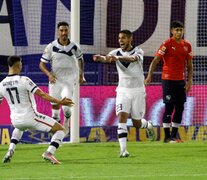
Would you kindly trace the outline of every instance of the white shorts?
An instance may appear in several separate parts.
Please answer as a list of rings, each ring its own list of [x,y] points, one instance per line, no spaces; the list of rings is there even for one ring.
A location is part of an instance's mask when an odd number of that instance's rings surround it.
[[[44,115],[40,113],[34,113],[34,114],[21,119],[22,120],[12,120],[12,122],[13,126],[23,131],[28,129],[32,129],[41,131],[45,132],[49,132],[54,125],[56,121],[52,118],[48,116]]]
[[[127,92],[129,93],[123,92],[117,92],[116,97],[116,115],[117,115],[121,112],[125,112],[129,114],[131,114],[131,118],[134,119],[141,119],[144,117],[146,108],[146,93],[142,91],[137,91],[139,92]]]
[[[49,83],[49,93],[51,96],[56,98],[57,99],[61,99],[65,97],[70,98],[68,99],[72,99],[73,95],[74,87],[74,81],[61,82],[57,81],[55,81],[57,82],[53,84]],[[54,105],[56,104],[54,103],[50,103]]]

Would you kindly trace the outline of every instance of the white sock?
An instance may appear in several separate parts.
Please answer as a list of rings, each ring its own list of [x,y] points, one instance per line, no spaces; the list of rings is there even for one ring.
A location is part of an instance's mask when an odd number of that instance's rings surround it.
[[[148,120],[142,119],[141,120],[141,128],[153,129],[151,128],[153,128],[152,124],[147,121]]]
[[[12,133],[11,142],[9,146],[9,150],[11,150],[15,151],[16,145],[19,141],[21,138],[23,134],[23,131],[18,130],[20,129],[15,128]]]
[[[65,136],[65,132],[61,130],[60,130],[56,132],[52,137],[50,145],[47,150],[49,152],[53,154],[54,154],[57,149],[61,143],[63,139]]]
[[[141,119],[141,128],[147,128],[148,124],[148,123],[145,119]]]
[[[52,109],[52,118],[56,120],[58,123],[60,120],[60,109],[56,110],[57,109]]]
[[[120,151],[123,152],[126,150],[127,135],[128,133],[126,123],[119,123],[118,126],[118,131],[117,129],[118,134],[118,138],[120,146]]]

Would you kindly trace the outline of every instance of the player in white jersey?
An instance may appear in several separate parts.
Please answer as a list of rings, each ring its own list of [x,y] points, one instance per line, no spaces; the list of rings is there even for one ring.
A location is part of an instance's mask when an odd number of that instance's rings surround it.
[[[49,94],[55,98],[59,98],[66,97],[72,99],[74,88],[78,78],[79,78],[79,83],[81,84],[85,82],[84,73],[84,64],[83,55],[79,46],[75,43],[70,41],[68,37],[69,33],[69,26],[67,22],[59,22],[57,26],[58,35],[58,39],[54,41],[47,45],[41,58],[40,64],[39,66],[42,71],[48,76],[49,80]],[[71,109],[67,106],[63,106],[64,122],[64,128],[68,129],[69,120],[71,115]],[[60,123],[60,107],[57,103],[52,103],[52,117]],[[46,66],[47,63],[50,63],[51,67],[51,72]],[[79,76],[78,74],[79,71]]]
[[[66,129],[60,124],[53,119],[47,116],[40,113],[36,111],[36,105],[34,97],[34,94],[48,101],[62,105],[68,106],[72,106],[73,102],[70,99],[66,98],[59,100],[45,93],[29,78],[25,76],[21,76],[20,73],[22,68],[22,64],[20,56],[10,56],[8,59],[9,72],[7,77],[1,81],[0,86],[0,104],[4,98],[6,99],[10,108],[10,116],[12,124],[14,127],[9,148],[3,160],[3,163],[9,163],[13,155],[17,144],[23,135],[23,131],[29,129],[33,129],[48,132],[52,132],[53,134],[50,144],[46,152],[42,154],[43,158],[50,161],[54,164],[61,164],[54,156],[55,151],[59,146],[66,134]]]
[[[111,51],[108,55],[104,56],[98,55],[94,55],[93,58],[94,61],[106,62],[110,63],[112,62],[116,62],[117,72],[118,70],[119,81],[118,86],[116,90],[117,93],[116,98],[116,113],[118,116],[119,121],[118,128],[118,135],[120,147],[120,157],[128,157],[129,154],[126,148],[127,134],[128,134],[126,122],[130,114],[132,121],[133,125],[137,128],[146,128],[148,133],[149,139],[154,141],[155,137],[152,124],[150,121],[147,121],[143,118],[145,113],[145,91],[143,69],[143,54],[144,54],[143,50],[137,47],[132,47],[132,33],[128,30],[121,30],[118,37],[120,48]]]

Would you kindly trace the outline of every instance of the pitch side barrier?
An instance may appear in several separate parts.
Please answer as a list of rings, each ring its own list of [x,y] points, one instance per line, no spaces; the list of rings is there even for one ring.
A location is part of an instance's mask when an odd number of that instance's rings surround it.
[[[117,141],[117,127],[115,126],[106,126],[102,127],[81,127],[80,130],[80,142],[112,142]],[[207,126],[201,126],[203,125],[199,126],[184,126],[180,127],[179,132],[179,136],[183,141],[196,140],[206,141],[207,139]],[[47,133],[33,130],[29,130],[29,131],[24,132],[23,136],[20,142],[21,143],[31,144],[40,143],[45,143],[50,142],[52,135],[51,133]],[[148,140],[147,138],[147,134],[145,129],[137,129],[133,127],[128,127],[128,141],[139,141],[143,142]],[[10,144],[10,140],[12,133],[13,127],[10,125],[3,125],[5,126],[0,126],[0,143],[1,145],[6,144]],[[154,127],[154,129],[156,133],[156,141],[163,141],[164,137],[164,131],[162,127]],[[70,142],[70,136],[68,135],[64,138],[64,142]]]

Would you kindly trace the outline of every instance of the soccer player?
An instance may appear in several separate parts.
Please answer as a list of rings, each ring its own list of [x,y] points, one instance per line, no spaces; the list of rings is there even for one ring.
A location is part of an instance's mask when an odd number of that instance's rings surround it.
[[[67,22],[60,22],[57,24],[58,38],[47,45],[41,58],[39,66],[42,71],[48,76],[49,80],[49,94],[54,97],[58,99],[65,97],[72,99],[74,88],[78,77],[80,85],[85,82],[84,73],[84,64],[83,55],[79,46],[68,38],[69,32],[69,26]],[[69,123],[71,115],[71,111],[70,107],[66,106],[62,106],[64,117],[64,122],[63,124],[67,131],[68,129]],[[56,103],[52,103],[52,117],[58,121],[56,122],[60,122],[60,105]],[[46,65],[49,62],[52,70],[50,72]],[[78,68],[77,64],[79,64],[79,76],[78,73]]]
[[[22,67],[21,57],[17,56],[10,56],[8,59],[8,63],[9,71],[7,77],[1,81],[0,86],[0,104],[5,96],[8,103],[11,112],[10,116],[12,124],[14,127],[9,148],[3,160],[3,163],[7,163],[10,162],[15,150],[17,144],[23,135],[23,131],[29,129],[33,129],[48,132],[52,132],[53,134],[50,144],[46,152],[42,154],[43,158],[50,161],[54,164],[61,164],[54,156],[55,151],[59,146],[66,134],[66,131],[64,127],[53,119],[47,116],[37,112],[36,107],[35,99],[34,98],[34,94],[48,101],[62,105],[67,106],[72,106],[73,102],[70,99],[64,98],[61,100],[56,99],[45,93],[29,78],[25,76],[21,76],[20,74]]]
[[[146,121],[143,117],[145,113],[145,96],[146,96],[144,83],[143,66],[143,54],[144,54],[143,50],[138,47],[132,46],[132,40],[133,38],[132,33],[128,30],[123,30],[118,33],[118,40],[120,47],[110,52],[107,56],[95,55],[93,56],[93,60],[99,62],[116,62],[117,69],[119,78],[118,86],[116,90],[117,93],[116,98],[116,113],[118,116],[119,121],[118,126],[118,130],[117,130],[120,147],[120,157],[128,157],[129,153],[127,150],[126,146],[128,130],[127,129],[127,120],[130,114],[131,116],[133,125],[137,128],[146,128],[148,133],[149,139],[154,141],[155,137],[152,124],[150,121]]]
[[[184,108],[184,104],[186,100],[186,93],[188,93],[191,87],[192,83],[193,74],[192,55],[192,51],[191,44],[183,39],[184,29],[183,24],[179,21],[173,21],[171,25],[171,31],[172,37],[168,39],[164,42],[162,44],[156,53],[155,56],[150,65],[148,75],[145,80],[145,84],[148,85],[151,81],[152,75],[158,63],[159,63],[162,59],[164,63],[162,73],[163,102],[165,103],[165,110],[162,121],[163,121],[163,126],[165,135],[164,142],[166,143],[170,142],[171,143],[181,142],[181,140],[177,138],[178,129],[181,124],[182,119],[182,115]],[[185,84],[185,75],[184,77],[185,67],[187,70],[187,81]],[[170,132],[171,122],[172,118],[172,132]],[[173,110],[175,115],[172,117]]]

